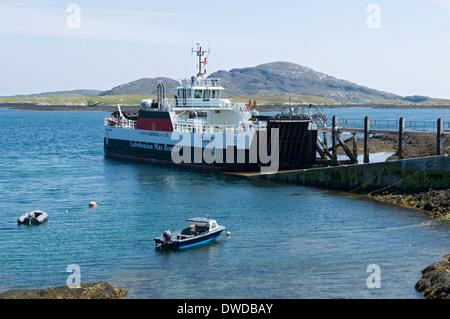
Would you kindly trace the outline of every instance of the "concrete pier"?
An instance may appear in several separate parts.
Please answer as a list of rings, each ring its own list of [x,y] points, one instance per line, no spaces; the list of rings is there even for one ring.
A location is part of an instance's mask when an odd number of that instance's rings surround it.
[[[250,174],[245,176],[252,178],[256,178],[281,181],[304,185],[313,186],[345,191],[350,191],[367,192],[384,189],[419,190],[450,188],[450,158],[446,155],[427,157],[384,162],[317,168],[280,172],[273,174]]]

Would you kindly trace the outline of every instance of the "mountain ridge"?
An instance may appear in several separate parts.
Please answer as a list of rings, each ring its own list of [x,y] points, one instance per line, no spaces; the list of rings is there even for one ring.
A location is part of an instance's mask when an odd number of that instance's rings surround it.
[[[369,88],[346,80],[342,80],[301,65],[290,62],[283,61],[261,64],[254,67],[239,68],[228,71],[222,70],[213,73],[209,77],[221,78],[221,85],[225,88],[224,92],[234,95],[287,95],[291,94],[320,96],[333,99],[338,101],[353,102],[366,102],[374,100],[389,99],[401,99],[399,95]]]
[[[275,96],[306,95],[327,98],[340,102],[362,103],[377,100],[394,100],[409,99],[396,94],[374,89],[334,77],[324,73],[316,71],[311,68],[287,61],[280,61],[266,63],[251,67],[235,68],[228,71],[220,70],[212,73],[208,78],[219,78],[224,89],[223,93],[236,96]],[[74,94],[88,97],[112,95],[155,95],[159,83],[165,84],[168,97],[175,93],[175,87],[179,85],[179,81],[165,77],[156,77],[154,78],[143,78],[113,87],[109,90],[102,91],[98,90],[78,90],[40,93],[41,94],[21,95],[19,97],[34,97],[64,94]],[[428,97],[412,96],[411,99],[429,99]]]
[[[174,87],[178,86],[179,82],[173,79],[165,77],[157,77],[155,78],[143,78],[120,85],[113,88],[109,90],[103,91],[98,96],[111,95],[116,95],[139,94],[156,94],[158,84],[165,84],[167,93],[174,93],[175,91]]]

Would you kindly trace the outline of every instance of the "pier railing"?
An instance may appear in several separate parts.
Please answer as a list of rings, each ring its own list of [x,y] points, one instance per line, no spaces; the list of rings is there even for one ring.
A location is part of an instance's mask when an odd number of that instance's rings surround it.
[[[339,165],[336,149],[340,146],[343,148],[351,163],[357,163],[357,148],[356,141],[358,137],[363,137],[364,149],[364,163],[369,163],[369,143],[371,139],[370,135],[383,134],[391,135],[394,134],[398,136],[398,143],[397,154],[400,160],[404,158],[403,149],[405,141],[412,136],[435,136],[436,140],[436,155],[441,155],[443,152],[443,146],[450,138],[450,122],[445,122],[440,117],[436,122],[430,121],[407,121],[403,116],[398,120],[372,120],[368,115],[363,119],[340,119],[336,116],[331,117],[331,125],[318,126],[318,132],[323,134],[323,140],[318,136],[317,140],[318,144],[316,149],[320,156],[325,160],[329,157],[331,161],[331,165]],[[340,136],[344,134],[351,134],[352,138],[345,140]],[[346,144],[353,139],[353,150]],[[331,147],[328,147],[328,138],[331,137]]]
[[[437,131],[437,121],[411,121],[405,120],[405,124],[404,131]],[[371,129],[383,130],[390,131],[398,131],[400,127],[400,123],[399,120],[388,120],[370,119],[370,125]],[[354,128],[356,129],[364,127],[364,119],[338,119],[338,126],[341,128]],[[450,122],[443,122],[443,130],[450,130]],[[328,119],[327,126],[332,127],[332,119]]]

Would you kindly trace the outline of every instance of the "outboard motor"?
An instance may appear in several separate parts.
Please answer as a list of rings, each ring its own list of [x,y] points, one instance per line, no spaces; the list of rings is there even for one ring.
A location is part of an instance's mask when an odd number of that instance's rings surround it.
[[[165,230],[163,233],[163,237],[165,241],[171,241],[171,234],[170,230],[166,229],[168,230]]]

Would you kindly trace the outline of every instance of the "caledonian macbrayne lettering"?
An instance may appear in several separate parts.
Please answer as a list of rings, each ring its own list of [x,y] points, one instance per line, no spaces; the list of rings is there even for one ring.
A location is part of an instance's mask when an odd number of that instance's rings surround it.
[[[189,305],[186,303],[183,305],[178,306],[177,313],[180,314],[196,314],[203,315],[206,317],[212,313],[229,314],[270,314],[272,309],[273,304],[241,303],[237,303],[233,304],[223,303],[220,307],[216,307],[204,305]]]
[[[165,144],[152,143],[148,143],[135,141],[130,141],[130,146],[134,148],[148,149],[151,150],[163,151],[172,152],[174,149],[175,151],[179,150],[179,147]]]

